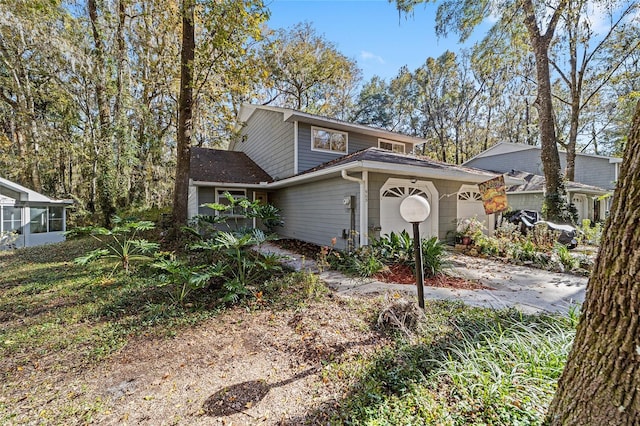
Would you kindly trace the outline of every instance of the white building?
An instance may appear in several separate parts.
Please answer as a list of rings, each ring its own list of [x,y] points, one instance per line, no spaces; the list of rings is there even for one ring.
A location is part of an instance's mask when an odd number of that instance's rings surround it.
[[[66,231],[66,214],[65,207],[73,203],[68,200],[55,200],[6,179],[0,177],[0,250],[15,247],[27,247],[60,242],[65,240],[64,232]]]

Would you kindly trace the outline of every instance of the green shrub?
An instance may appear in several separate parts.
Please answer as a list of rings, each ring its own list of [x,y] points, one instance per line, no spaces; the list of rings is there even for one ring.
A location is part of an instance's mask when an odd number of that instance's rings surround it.
[[[556,243],[554,247],[553,251],[562,265],[563,265],[564,271],[571,271],[576,268],[579,264],[578,259],[574,258],[570,251],[566,246],[562,244]]]
[[[515,310],[496,311],[465,307],[448,302],[435,302],[426,304],[423,321],[409,333],[390,333],[396,343],[371,357],[363,357],[338,371],[352,377],[353,386],[343,393],[347,396],[329,413],[330,419],[318,416],[318,424],[382,425],[439,424],[446,425],[523,425],[542,424],[546,409],[551,400],[572,343],[577,317],[574,311],[571,317],[525,315]],[[390,321],[403,326],[412,317],[397,309]]]
[[[173,255],[168,258],[162,258],[155,261],[151,266],[156,269],[160,270],[164,272],[157,277],[162,286],[166,285],[170,287],[170,295],[174,303],[182,305],[187,297],[193,290],[205,288],[213,277],[221,277],[224,273],[225,265],[221,263],[214,265],[202,265],[194,267],[189,266],[186,262],[178,260]]]
[[[371,241],[370,249],[359,253],[365,253],[366,264],[373,270],[385,265],[402,264],[410,266],[415,269],[415,257],[413,243],[413,239],[404,229],[401,233],[397,234],[393,232],[386,236]],[[431,277],[441,272],[444,266],[445,245],[436,237],[432,237],[428,239],[422,239],[421,243],[422,247],[422,258],[423,268],[426,276]]]
[[[369,243],[379,258],[386,264],[412,264],[414,255],[413,242],[413,238],[404,230],[400,233],[392,232],[377,239],[374,239]]]
[[[365,251],[365,253],[361,253],[357,256],[353,256],[353,272],[357,275],[363,277],[369,277],[374,275],[384,270],[385,266],[383,262],[371,251]]]
[[[510,241],[517,241],[521,239],[522,235],[519,229],[518,225],[503,220],[500,226],[495,229],[494,234],[494,238],[504,238]]]
[[[561,232],[552,230],[545,224],[541,223],[534,226],[532,230],[527,234],[527,239],[531,241],[535,245],[536,249],[544,251],[552,249],[556,243]]]
[[[223,291],[222,300],[226,302],[235,303],[243,297],[252,294],[256,285],[266,280],[274,273],[283,271],[279,262],[280,258],[277,254],[264,255],[252,249],[255,246],[263,243],[270,238],[259,229],[253,229],[246,233],[217,232],[214,239],[193,244],[190,249],[197,250],[204,250],[212,255],[212,264],[222,265],[220,277],[223,281],[222,289]]]
[[[131,261],[149,261],[153,260],[152,254],[159,248],[159,244],[142,238],[138,238],[138,234],[142,232],[151,230],[155,228],[154,222],[148,221],[135,221],[125,220],[115,215],[112,221],[115,225],[112,229],[108,229],[101,227],[88,227],[76,228],[68,232],[67,235],[79,235],[88,234],[103,244],[103,248],[97,249],[75,259],[75,263],[82,265],[95,261],[102,258],[117,260],[125,271],[129,273]],[[116,262],[114,269],[119,265]]]
[[[581,226],[578,227],[580,239],[581,244],[586,244],[595,246],[599,246],[602,235],[603,228],[600,222],[593,223],[588,219],[583,219]]]
[[[430,277],[434,276],[441,272],[446,264],[444,263],[445,249],[444,244],[437,239],[437,237],[433,237],[429,239],[424,239],[421,241],[422,245],[422,257],[425,276]]]

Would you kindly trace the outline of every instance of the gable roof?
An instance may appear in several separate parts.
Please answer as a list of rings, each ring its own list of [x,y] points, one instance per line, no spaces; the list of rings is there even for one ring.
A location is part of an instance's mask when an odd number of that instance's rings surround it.
[[[281,107],[247,104],[242,104],[239,114],[239,121],[243,123],[247,121],[253,114],[257,110],[264,110],[283,113],[283,121],[291,123],[297,121],[313,125],[327,127],[333,129],[359,133],[411,144],[415,146],[426,142],[425,139],[370,126],[358,124],[336,119],[303,112],[296,110]]]
[[[37,192],[4,178],[0,177],[0,199],[5,202],[9,201],[10,202],[14,201],[21,202],[29,202],[53,204],[72,204],[72,200],[56,200]]]
[[[273,179],[244,153],[240,152],[198,147],[191,147],[190,168],[190,178],[195,181],[227,183],[258,184],[265,182],[271,182]]]
[[[458,170],[486,176],[493,176],[497,173],[489,172],[483,170],[449,164],[422,156],[417,156],[397,153],[379,148],[371,147],[338,158],[327,162],[301,173],[302,174],[324,169],[330,167],[357,161],[368,161],[399,165],[423,167],[436,170]]]
[[[466,164],[478,158],[490,157],[497,155],[530,150],[541,150],[541,148],[537,146],[504,142],[498,142],[498,143],[468,160],[462,164]],[[623,160],[618,157],[613,157],[593,154],[581,153],[576,153],[576,156],[582,156],[606,159],[611,163],[619,163]],[[566,154],[566,151],[559,151],[560,154]]]
[[[514,185],[507,188],[507,192],[543,192],[545,188],[545,180],[544,176],[537,175],[525,172],[513,170],[506,175],[521,179],[525,182],[519,185]],[[567,191],[574,192],[580,192],[590,194],[599,194],[599,195],[611,193],[609,190],[598,187],[571,181],[565,183]]]
[[[291,177],[269,184],[274,187],[279,187],[316,179],[321,179],[326,176],[344,171],[371,171],[416,177],[421,177],[479,183],[503,174],[468,167],[452,165],[423,157],[396,153],[378,148],[371,147],[330,161]],[[507,184],[521,183],[520,179],[507,177]]]

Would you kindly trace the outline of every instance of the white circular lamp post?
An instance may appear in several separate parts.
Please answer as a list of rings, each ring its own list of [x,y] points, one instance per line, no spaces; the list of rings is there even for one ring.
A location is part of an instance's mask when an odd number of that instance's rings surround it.
[[[416,284],[417,286],[419,307],[424,310],[424,272],[422,262],[422,251],[419,228],[420,223],[424,222],[429,216],[431,211],[429,203],[425,198],[418,195],[413,195],[404,199],[400,206],[400,213],[403,219],[413,225],[413,237],[415,264]]]

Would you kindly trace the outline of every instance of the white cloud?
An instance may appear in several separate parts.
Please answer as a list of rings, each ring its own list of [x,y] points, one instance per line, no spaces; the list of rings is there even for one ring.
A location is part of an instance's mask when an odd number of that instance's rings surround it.
[[[367,51],[361,51],[360,56],[361,59],[365,61],[374,61],[380,64],[385,64],[385,63],[384,59],[380,56],[379,56]]]

